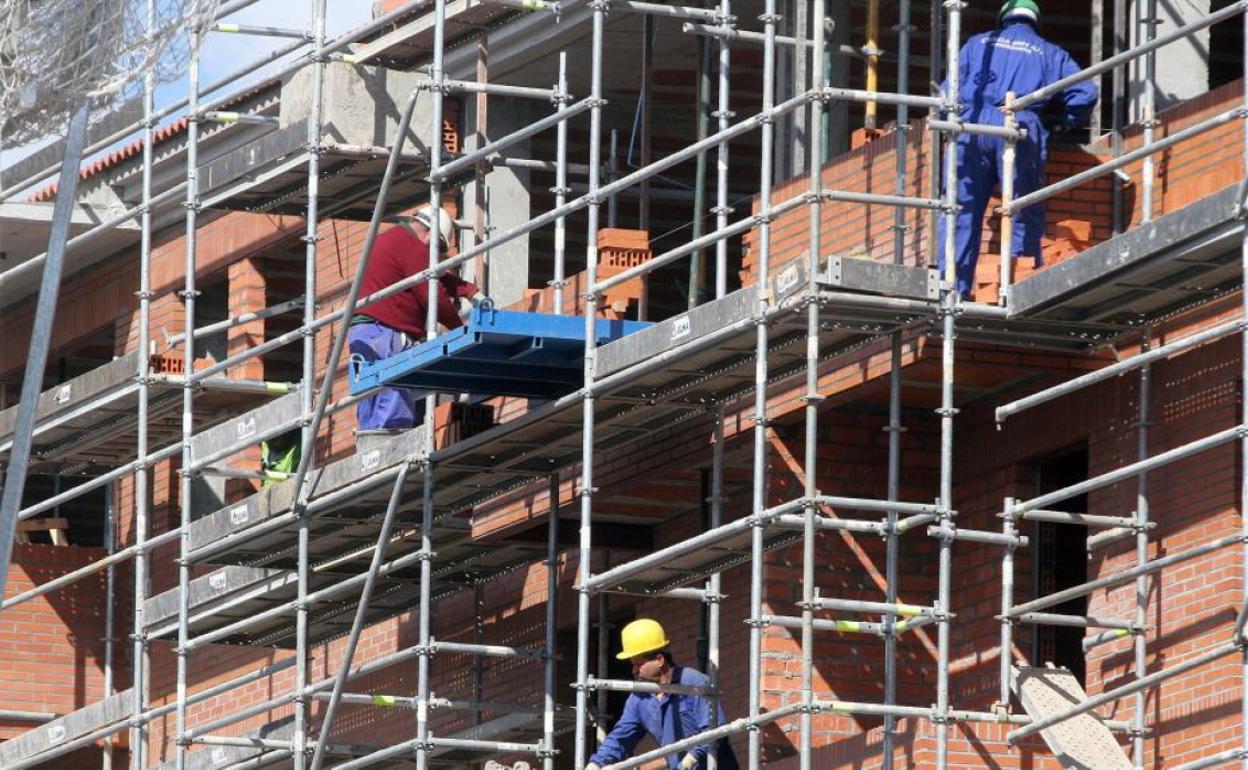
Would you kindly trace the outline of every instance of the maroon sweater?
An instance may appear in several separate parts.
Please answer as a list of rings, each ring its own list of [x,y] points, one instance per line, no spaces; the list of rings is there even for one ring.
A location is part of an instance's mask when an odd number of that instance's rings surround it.
[[[365,297],[405,278],[429,268],[429,246],[419,241],[406,226],[394,226],[377,237],[363,280],[360,297]],[[422,281],[388,297],[358,308],[358,312],[394,329],[405,332],[418,340],[424,340],[428,290],[428,284]],[[477,286],[449,273],[439,277],[436,315],[438,322],[448,329],[459,328],[462,324],[453,298],[472,298],[479,290]]]

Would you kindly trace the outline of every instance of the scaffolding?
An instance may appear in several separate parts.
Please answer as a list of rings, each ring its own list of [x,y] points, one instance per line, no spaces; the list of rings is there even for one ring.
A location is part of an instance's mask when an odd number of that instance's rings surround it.
[[[1248,576],[1248,528],[1151,560],[1148,476],[1158,468],[1217,446],[1239,443],[1239,463],[1248,463],[1248,414],[1217,433],[1152,456],[1148,445],[1150,364],[1244,330],[1247,315],[1152,349],[1147,330],[1141,354],[999,407],[997,420],[1138,369],[1138,461],[1060,490],[1002,504],[1002,532],[959,527],[954,501],[955,347],[959,335],[1113,342],[1125,328],[1035,319],[1059,295],[1034,296],[1011,284],[1012,215],[1024,207],[1143,160],[1144,222],[1179,244],[1183,225],[1154,221],[1152,156],[1218,126],[1248,122],[1248,103],[1158,140],[1153,133],[1152,79],[1156,49],[1248,12],[1241,2],[1147,40],[1034,93],[1011,95],[1003,127],[963,123],[955,98],[909,94],[910,0],[900,2],[897,93],[828,86],[823,67],[812,67],[809,88],[780,101],[775,90],[778,46],[825,51],[825,0],[814,0],[810,42],[779,36],[776,0],[765,0],[761,32],[740,29],[729,0],[704,8],[624,0],[490,0],[485,5],[435,0],[429,19],[433,55],[423,81],[408,93],[392,147],[333,146],[321,131],[326,69],[332,62],[366,63],[427,3],[411,2],[336,40],[326,39],[326,0],[312,0],[309,30],[255,28],[223,21],[252,2],[223,4],[210,34],[277,35],[293,42],[205,87],[193,56],[187,97],[157,110],[153,76],[144,82],[143,119],[88,146],[91,153],[137,131],[142,141],[142,202],[69,242],[77,248],[122,222],[139,219],[138,353],[41,404],[34,434],[57,440],[37,461],[125,459],[107,472],[18,512],[23,521],[125,477],[135,483],[134,542],[85,567],[3,601],[0,611],[106,571],[109,608],[116,602],[115,567],[132,559],[131,686],[0,746],[0,767],[28,768],[101,741],[128,730],[134,770],[148,768],[149,725],[173,714],[174,767],[359,767],[410,760],[421,770],[440,757],[521,754],[541,760],[544,770],[586,764],[606,691],[684,693],[680,686],[618,681],[605,676],[603,598],[616,592],[705,604],[708,620],[709,698],[719,699],[722,571],[749,565],[748,701],[742,717],[602,769],[624,770],[729,736],[747,733],[749,770],[762,765],[762,726],[797,718],[800,768],[810,770],[816,715],[883,717],[882,766],[894,768],[898,718],[927,722],[936,736],[935,767],[949,767],[949,728],[959,722],[1009,724],[1011,743],[1038,732],[1059,743],[1055,729],[1119,698],[1134,697],[1132,721],[1095,720],[1099,729],[1130,735],[1133,766],[1145,767],[1145,691],[1208,662],[1244,652],[1248,590],[1229,639],[1156,672],[1147,667],[1145,623],[1149,576],[1168,566],[1239,546]],[[317,443],[325,416],[353,405],[358,397],[332,399],[350,321],[356,308],[411,287],[428,286],[428,339],[435,338],[438,277],[478,261],[487,271],[499,246],[554,226],[554,314],[565,315],[565,219],[583,211],[587,217],[583,371],[579,387],[481,434],[447,446],[435,442],[436,395],[426,396],[423,426],[342,460],[318,462]],[[939,278],[905,262],[905,211],[915,208],[946,219],[944,253],[953,254],[957,146],[945,140],[943,196],[907,196],[909,110],[926,111],[933,139],[968,132],[1004,137],[1005,180],[1012,180],[1018,113],[1077,83],[1143,59],[1147,73],[1143,146],[1023,197],[1002,185],[999,305],[965,302],[956,293],[952,258]],[[304,177],[303,296],[197,329],[197,238],[206,204],[198,152],[206,125],[271,125],[269,113],[230,110],[236,94],[205,98],[287,54],[299,54],[273,77],[311,71],[311,101],[298,165]],[[603,181],[604,38],[608,14],[636,14],[714,38],[718,51],[716,131],[621,176]],[[515,227],[486,233],[451,258],[431,239],[430,268],[365,297],[361,279],[402,170],[419,169],[432,206],[502,151],[550,128],[556,130],[554,207]],[[596,571],[595,468],[604,437],[643,435],[710,414],[713,427],[708,529],[693,537]],[[822,364],[878,338],[889,340],[887,488],[880,500],[823,494],[816,476]],[[581,99],[569,93],[565,50],[554,88],[452,80],[445,73],[448,9],[473,21],[549,15],[550,24],[589,24],[590,87]],[[809,191],[774,201],[777,123],[794,114],[819,127],[829,103],[896,106],[899,131],[895,195],[824,188],[822,132],[808,131]],[[715,151],[714,230],[611,277],[597,273],[601,207],[615,196]],[[1100,629],[1085,647],[1132,636],[1135,679],[1047,716],[1015,713],[1010,700],[1039,675],[1014,665],[1013,630],[1021,623]],[[956,710],[950,696],[953,554],[958,541],[998,546],[1002,565],[999,701],[991,711]],[[546,565],[545,637],[533,648],[435,639],[431,613],[439,598],[524,565]],[[1013,602],[1014,554],[1027,543],[1023,520],[1105,529],[1095,544],[1135,537],[1136,567],[1018,605]],[[902,364],[904,344],[923,335],[940,340],[939,489],[934,502],[901,499]],[[152,237],[158,212],[184,208],[184,330],[170,341],[182,346],[182,375],[154,373],[151,359]],[[615,342],[599,344],[594,310],[609,289],[686,258],[691,259],[691,309]],[[506,658],[541,668],[541,703],[506,703],[437,697],[431,662],[443,655]],[[197,475],[232,477],[225,460],[297,427],[302,437],[298,468],[277,483],[216,511],[194,510],[192,484]],[[884,641],[882,701],[829,700],[814,689],[815,640],[825,634],[861,634]],[[815,538],[824,531],[872,534],[885,539],[885,586],[878,602],[827,595],[820,590]],[[348,199],[373,201],[366,242],[342,308],[317,312],[318,226]],[[451,158],[442,150],[443,96],[545,101],[552,111],[518,130]],[[452,514],[520,486],[545,483],[550,502],[545,543],[481,545]],[[892,206],[896,216],[892,264],[823,259],[821,213],[829,200]],[[768,503],[769,386],[797,375],[804,378],[802,492],[790,500]],[[557,650],[560,482],[573,478],[579,503],[575,653]],[[192,652],[221,641],[293,645],[293,656],[192,692]],[[342,703],[412,710],[413,738],[381,748],[335,744],[331,730]],[[725,408],[751,400],[751,513],[725,522]],[[800,630],[800,699],[763,709],[763,633],[769,626]],[[898,696],[898,640],[904,633],[936,627],[935,689],[929,706],[907,705]],[[299,311],[299,327],[197,371],[196,341],[218,330]],[[763,572],[768,552],[801,543],[800,615],[766,613]],[[937,591],[921,603],[903,602],[898,588],[901,538],[932,538],[938,550]],[[758,133],[758,213],[731,221],[728,172],[731,142]],[[359,665],[354,659],[363,629],[414,604],[418,609],[417,643]],[[186,118],[186,181],[154,194],[156,125],[183,110]],[[763,46],[762,104],[733,123],[730,54],[736,42]],[[326,156],[387,161],[378,189],[322,198]],[[1134,581],[1136,605],[1130,619],[1045,613],[1069,598]],[[223,717],[191,723],[189,708],[289,670],[290,689]],[[180,457],[178,525],[155,534],[148,502],[154,464]],[[1134,479],[1138,504],[1128,517],[1051,510],[1051,506],[1086,492]],[[227,370],[296,342],[301,344],[298,384],[226,379]],[[805,208],[810,216],[805,259],[782,267],[771,262],[775,218]],[[947,62],[948,93],[957,94],[963,3],[943,2],[943,35],[934,36],[932,60]],[[381,696],[350,691],[352,681],[412,661],[418,666],[415,693]],[[175,638],[176,686],[172,703],[151,702],[150,644]],[[728,291],[728,241],[756,231],[758,259],[755,284]],[[569,199],[568,125],[587,117],[586,193]],[[177,589],[151,594],[151,554],[177,543]],[[331,676],[310,680],[309,647],[315,641],[347,637]],[[1213,280],[1241,284],[1248,267],[1248,239],[1241,224],[1221,234],[1242,241],[1241,262],[1209,264]],[[575,722],[558,707],[557,659],[575,659]],[[431,99],[431,134],[416,151],[403,148],[419,99]],[[1244,746],[1181,766],[1187,770],[1248,761],[1248,706],[1244,707]],[[430,718],[441,708],[474,714],[474,727],[440,736]],[[714,298],[697,305],[697,259],[714,246]],[[85,447],[78,437],[106,427],[134,448],[121,454]],[[240,737],[226,729],[286,709],[291,719]],[[869,81],[877,81],[878,7],[872,3]],[[5,200],[58,172],[54,165],[0,192]],[[180,393],[180,430],[150,424],[174,404]],[[37,269],[37,258],[0,276],[0,287]],[[1239,193],[1219,213],[1229,223],[1243,216]],[[558,757],[555,739],[571,728],[573,756]],[[235,409],[230,419],[209,419],[204,402]],[[334,331],[328,356],[315,345],[321,329]],[[1078,275],[1071,285],[1106,285],[1101,275]],[[595,618],[599,628],[598,661],[591,647]],[[219,568],[196,577],[195,564]],[[311,705],[326,702],[317,724]],[[253,409],[258,393],[274,400]]]

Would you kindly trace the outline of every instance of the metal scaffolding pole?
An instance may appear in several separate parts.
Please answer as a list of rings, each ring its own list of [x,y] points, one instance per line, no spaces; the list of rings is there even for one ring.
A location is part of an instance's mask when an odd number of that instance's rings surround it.
[[[718,52],[718,83],[717,87],[718,107],[714,115],[718,122],[718,131],[722,134],[729,127],[733,114],[730,109],[730,43],[727,37],[720,37]],[[713,210],[716,216],[716,228],[721,231],[727,226],[730,209],[728,198],[729,151],[728,141],[721,141],[717,147],[716,172],[716,204]],[[722,298],[727,292],[727,240],[718,240],[716,244],[716,259],[715,298]],[[725,26],[732,24],[731,0],[720,0],[716,23]]]
[[[817,301],[821,240],[822,213],[823,101],[814,99],[811,104],[811,118],[808,125],[810,202],[808,214],[806,340],[804,412],[805,427],[803,460],[804,494],[808,501],[803,510],[801,636],[801,700],[805,707],[799,717],[799,770],[811,770],[811,753],[813,736],[814,622],[814,602],[816,594],[816,546],[818,439],[818,413],[821,400],[818,387],[820,316],[820,307]],[[823,65],[825,0],[813,0],[812,26],[814,49],[812,89],[817,92],[823,90],[825,69]],[[759,278],[760,285],[767,283],[767,273],[761,272]],[[766,401],[765,388],[761,388],[764,405]]]
[[[721,592],[722,576],[720,572],[710,574],[707,584],[707,667],[708,687],[715,695],[711,697],[711,712],[708,724],[712,728],[718,727],[721,701],[718,695],[720,678],[721,632]],[[724,461],[724,422],[725,410],[722,403],[715,408],[713,432],[709,529],[715,529],[722,523],[724,498],[723,493]],[[718,749],[707,752],[707,770],[718,770]]]
[[[955,321],[961,301],[956,285],[955,254],[955,224],[957,204],[957,142],[947,141],[945,148],[945,268],[942,288],[945,293],[939,310],[942,330],[940,431],[939,534],[939,563],[937,607],[941,613],[938,624],[936,703],[934,713],[937,742],[936,770],[946,770],[948,763],[950,629],[951,580],[953,484],[953,421],[956,413],[953,394]],[[945,0],[948,16],[947,51],[946,55],[948,95],[953,100],[959,92],[959,60],[962,0]]]
[[[417,770],[427,770],[430,757],[430,738],[429,715],[432,623],[432,529],[434,525],[434,466],[429,458],[434,449],[436,394],[424,398],[423,430],[421,550],[425,555],[420,564],[419,643],[423,650],[418,660],[416,733],[417,743],[415,755]],[[443,99],[445,92],[444,56],[445,50],[446,0],[435,0],[433,46],[429,85],[432,97],[430,137],[427,145],[430,149],[430,187],[429,206],[431,210],[430,233],[428,244],[430,271],[436,271],[443,246],[434,217],[442,217],[442,185],[441,180],[443,141],[441,133],[443,121]],[[435,273],[430,275],[426,283],[427,291],[425,326],[426,340],[433,340],[437,334],[437,316],[439,281]]]
[[[1145,568],[1149,559],[1149,513],[1148,470],[1144,469],[1137,478],[1135,521],[1136,527],[1136,554],[1137,568]],[[1148,458],[1148,429],[1150,416],[1151,366],[1145,366],[1140,369],[1138,387],[1137,456],[1140,462]],[[1147,691],[1141,690],[1135,694],[1133,721],[1135,732],[1132,737],[1132,760],[1136,770],[1144,770]],[[1134,623],[1136,628],[1144,629],[1147,617],[1149,577],[1144,573],[1136,577]],[[1148,675],[1147,646],[1146,634],[1142,631],[1133,638],[1134,672],[1137,681]],[[1152,331],[1146,327],[1142,335],[1141,352],[1147,352]],[[1155,0],[1149,0],[1150,7],[1155,5]]]
[[[582,410],[582,437],[580,497],[580,522],[577,589],[577,612],[578,634],[576,681],[576,722],[574,742],[574,767],[583,769],[588,758],[587,735],[589,708],[587,684],[589,680],[590,595],[587,584],[592,572],[592,512],[593,508],[594,400],[591,389],[594,383],[596,354],[595,339],[597,295],[591,290],[587,296],[585,314],[584,395]],[[597,280],[599,214],[601,203],[599,186],[600,182],[603,87],[602,76],[604,27],[608,4],[605,0],[590,0],[592,15],[589,160],[586,255],[586,284],[592,287]],[[599,618],[599,634],[605,634],[605,618]]]
[[[557,684],[557,648],[559,561],[558,541],[560,486],[559,473],[552,473],[549,480],[549,516],[547,536],[547,590],[545,622],[544,666],[543,721],[543,741],[544,752],[542,756],[543,770],[555,770],[554,744],[555,736],[555,714],[558,708],[555,696]],[[565,58],[561,52],[561,69],[560,88],[565,84],[562,75]]]
[[[565,119],[560,121],[556,128],[556,179],[553,191],[555,198],[555,209],[562,209],[566,203],[569,191],[567,179],[567,158],[568,128],[566,117],[570,100],[567,90],[567,56],[565,51],[559,51],[558,107],[560,114],[565,114]],[[564,312],[563,291],[566,282],[566,230],[565,217],[559,216],[555,221],[553,256],[554,262],[552,286],[553,290],[553,313],[561,316]]]
[[[312,41],[314,48],[310,113],[307,120],[307,184],[305,226],[304,305],[303,326],[310,329],[315,317],[317,290],[317,260],[321,125],[325,60],[324,56],[326,0],[311,0]],[[307,633],[308,613],[306,602],[310,569],[308,552],[309,540],[309,514],[305,507],[298,510],[297,527],[298,550],[297,561],[296,656],[294,690],[297,695],[294,705],[293,770],[302,770],[306,765],[310,707],[302,693],[307,684],[309,657]],[[301,414],[306,415],[313,410],[313,385],[316,375],[316,356],[315,331],[307,331],[303,339],[302,360]],[[301,433],[301,449],[309,453],[309,458],[299,458],[306,468],[312,467],[318,425],[305,423]],[[327,368],[334,369],[336,361],[327,362]]]
[[[1241,547],[1241,587],[1243,601],[1248,605],[1248,433],[1240,439],[1239,456],[1241,533],[1245,540]],[[1248,180],[1248,4],[1243,9],[1241,33],[1245,112],[1241,123],[1243,135],[1243,168]],[[1241,770],[1248,770],[1248,646],[1241,650],[1240,660],[1242,684],[1241,701]],[[1240,382],[1241,394],[1248,386],[1248,333],[1241,335],[1241,361]],[[1248,228],[1244,229],[1241,245],[1241,286],[1248,287]],[[1248,313],[1248,289],[1241,289],[1241,313]],[[1248,419],[1248,399],[1241,398],[1241,425]]]
[[[752,510],[749,627],[748,702],[747,720],[762,715],[761,688],[763,628],[760,622],[763,611],[764,530],[762,516],[767,506],[766,493],[768,344],[769,330],[765,321],[770,303],[767,292],[760,291],[755,317],[756,335],[753,422]],[[765,33],[761,113],[770,114],[774,108],[776,67],[775,56],[776,25],[780,19],[776,10],[776,0],[765,0],[762,19]],[[771,207],[775,124],[768,120],[761,128],[759,200],[761,210]],[[759,221],[759,254],[755,282],[760,287],[766,286],[769,280],[771,241],[770,216]],[[761,759],[761,731],[753,724],[748,733],[748,770],[759,770]]]
[[[188,100],[186,156],[185,244],[183,307],[185,340],[183,350],[184,372],[194,372],[196,283],[197,232],[199,203],[198,160],[199,119],[198,115],[200,34],[193,26],[191,30],[191,58],[188,70]],[[192,503],[193,479],[188,471],[180,474],[179,510],[180,518],[178,577],[178,620],[176,658],[176,733],[175,760],[176,770],[185,770],[186,759],[188,651],[186,647],[189,631],[191,564],[188,558],[190,547],[189,529],[193,519]],[[188,470],[193,461],[191,439],[194,432],[193,400],[194,390],[189,380],[184,380],[182,393],[181,464],[183,470]],[[192,0],[192,11],[198,12],[199,0]]]
[[[155,71],[150,69],[144,75],[142,100],[144,109],[141,194],[142,211],[140,221],[138,349],[137,361],[136,466],[133,478],[133,495],[135,514],[133,525],[135,542],[131,648],[132,716],[136,718],[147,709],[150,659],[148,650],[145,605],[150,587],[148,572],[150,560],[146,545],[149,526],[149,471],[147,466],[150,362],[146,353],[150,348],[152,220],[151,208],[154,150],[154,129]],[[130,729],[129,741],[132,770],[142,770],[146,765],[148,733],[145,723],[138,723]],[[146,39],[149,50],[155,46],[156,20],[156,0],[148,0]]]

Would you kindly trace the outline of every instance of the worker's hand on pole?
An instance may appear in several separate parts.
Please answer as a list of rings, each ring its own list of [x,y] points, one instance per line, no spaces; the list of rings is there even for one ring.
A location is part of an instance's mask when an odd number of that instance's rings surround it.
[[[698,763],[697,758],[691,753],[687,753],[683,758],[681,762],[682,770],[694,770]]]
[[[600,767],[596,763],[590,762],[585,766],[584,770],[600,770]]]

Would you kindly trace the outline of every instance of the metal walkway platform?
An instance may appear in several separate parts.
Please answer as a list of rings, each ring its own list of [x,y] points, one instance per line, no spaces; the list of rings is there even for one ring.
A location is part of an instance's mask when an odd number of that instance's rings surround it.
[[[584,379],[585,319],[581,317],[498,310],[489,307],[476,307],[465,325],[387,358],[369,363],[352,364],[351,395],[358,395],[381,386],[397,386],[436,392],[551,399],[578,389]],[[644,322],[603,319],[596,322],[596,345],[604,345],[652,325]]]
[[[1235,215],[1239,189],[1235,185],[1139,226],[1022,280],[1011,289],[1011,317],[1071,322],[1136,323],[1204,302],[1240,286],[1240,251],[1244,222]]]
[[[30,730],[0,744],[0,767],[10,767],[94,732],[130,718],[133,701],[132,691],[127,689]]]
[[[602,450],[622,445],[691,418],[703,417],[712,404],[752,389],[759,287],[748,287],[600,347],[598,361],[595,445]],[[776,276],[766,289],[770,296],[766,320],[772,331],[769,355],[773,380],[781,380],[805,366],[805,300],[819,303],[821,319],[820,355],[832,357],[880,334],[913,322],[935,301],[936,288],[929,270],[847,259],[839,271],[824,276],[816,296],[807,298],[803,266],[797,263]],[[582,399],[579,389],[509,421],[434,453],[434,504],[439,516],[456,513],[579,462]],[[310,512],[310,558],[316,563],[371,546],[399,464],[420,454],[420,429],[396,436],[377,449],[328,464],[315,472]],[[271,487],[194,522],[190,534],[192,557],[219,564],[294,567],[295,529],[289,512],[295,500],[290,482]],[[414,526],[420,498],[421,476],[413,472],[406,481],[400,526]],[[853,301],[856,295],[878,294],[883,286],[890,296],[909,301],[906,310],[865,306]]]

